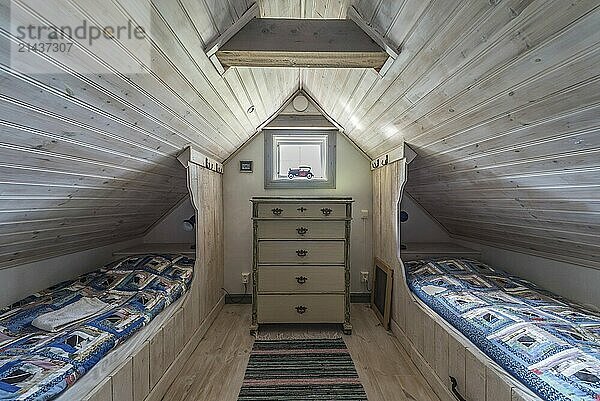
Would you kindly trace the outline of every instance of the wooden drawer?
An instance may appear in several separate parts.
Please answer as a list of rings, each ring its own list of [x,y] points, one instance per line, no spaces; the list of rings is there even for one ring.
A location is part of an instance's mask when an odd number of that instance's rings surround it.
[[[322,203],[306,203],[262,203],[258,205],[258,218],[301,218],[303,217],[331,219],[336,218],[346,218],[346,204]]]
[[[259,241],[258,248],[258,260],[259,264],[266,263],[306,263],[343,264],[345,259],[344,250],[345,241],[341,240],[337,241],[333,240],[319,241],[303,240],[289,241]]]
[[[257,303],[258,323],[340,323],[344,322],[344,294],[324,294],[322,295],[259,295]]]
[[[296,293],[305,292],[344,292],[345,286],[344,266],[313,266],[309,267],[281,266],[263,266],[259,268],[259,275],[258,292],[292,292]]]
[[[260,221],[258,225],[258,238],[290,239],[315,238],[328,238],[345,239],[345,221],[309,221],[303,220],[271,221]]]

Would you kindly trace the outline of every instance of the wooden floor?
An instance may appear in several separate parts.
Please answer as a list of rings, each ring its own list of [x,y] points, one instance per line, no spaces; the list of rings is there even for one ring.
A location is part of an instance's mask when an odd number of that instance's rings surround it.
[[[225,305],[219,316],[200,343],[163,399],[163,401],[236,401],[254,339],[249,333],[250,305]],[[391,333],[384,331],[369,306],[361,304],[354,304],[352,309],[353,335],[344,337],[356,366],[359,376],[368,396],[369,401],[440,401],[436,396]]]

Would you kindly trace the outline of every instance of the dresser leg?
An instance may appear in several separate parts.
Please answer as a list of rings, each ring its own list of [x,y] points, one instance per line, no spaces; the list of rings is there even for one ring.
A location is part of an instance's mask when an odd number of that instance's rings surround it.
[[[256,337],[258,332],[258,325],[251,325],[250,328],[250,335]]]
[[[343,326],[343,334],[347,335],[351,335],[352,333],[352,324],[348,323],[344,323]]]

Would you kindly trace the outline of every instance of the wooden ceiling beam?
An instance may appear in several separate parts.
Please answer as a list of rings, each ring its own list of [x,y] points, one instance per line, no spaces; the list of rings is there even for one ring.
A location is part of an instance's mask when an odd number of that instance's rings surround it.
[[[352,20],[276,19],[252,19],[216,51],[215,55],[224,68],[235,66],[242,67],[295,67],[318,68],[373,68],[379,71],[388,60],[388,52],[375,41],[358,25]]]
[[[378,71],[381,76],[384,76],[385,74],[399,55],[400,51],[400,47],[395,45],[386,37],[384,37],[371,26],[360,14],[354,6],[349,6],[347,13],[347,17],[358,25],[371,39],[385,50],[388,56],[383,66]]]
[[[221,34],[206,45],[204,50],[207,56],[219,74],[222,75],[226,69],[220,62],[215,54],[220,47],[222,46],[241,30],[251,20],[260,16],[260,11],[257,3],[253,3],[236,22]]]

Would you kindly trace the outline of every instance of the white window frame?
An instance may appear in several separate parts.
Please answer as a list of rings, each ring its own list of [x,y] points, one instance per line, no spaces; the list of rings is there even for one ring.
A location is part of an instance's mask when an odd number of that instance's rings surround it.
[[[337,131],[330,130],[328,131],[322,130],[318,131],[312,130],[264,130],[264,158],[265,166],[264,185],[265,189],[284,188],[335,188],[336,162],[336,137]],[[321,153],[325,179],[316,178],[310,179],[292,180],[288,179],[286,173],[285,178],[279,170],[278,140],[284,141],[293,144],[294,138],[298,138],[297,144],[301,144],[305,140],[309,139],[314,136],[314,141],[318,143],[320,138],[326,137]],[[289,136],[289,141],[284,140]]]

